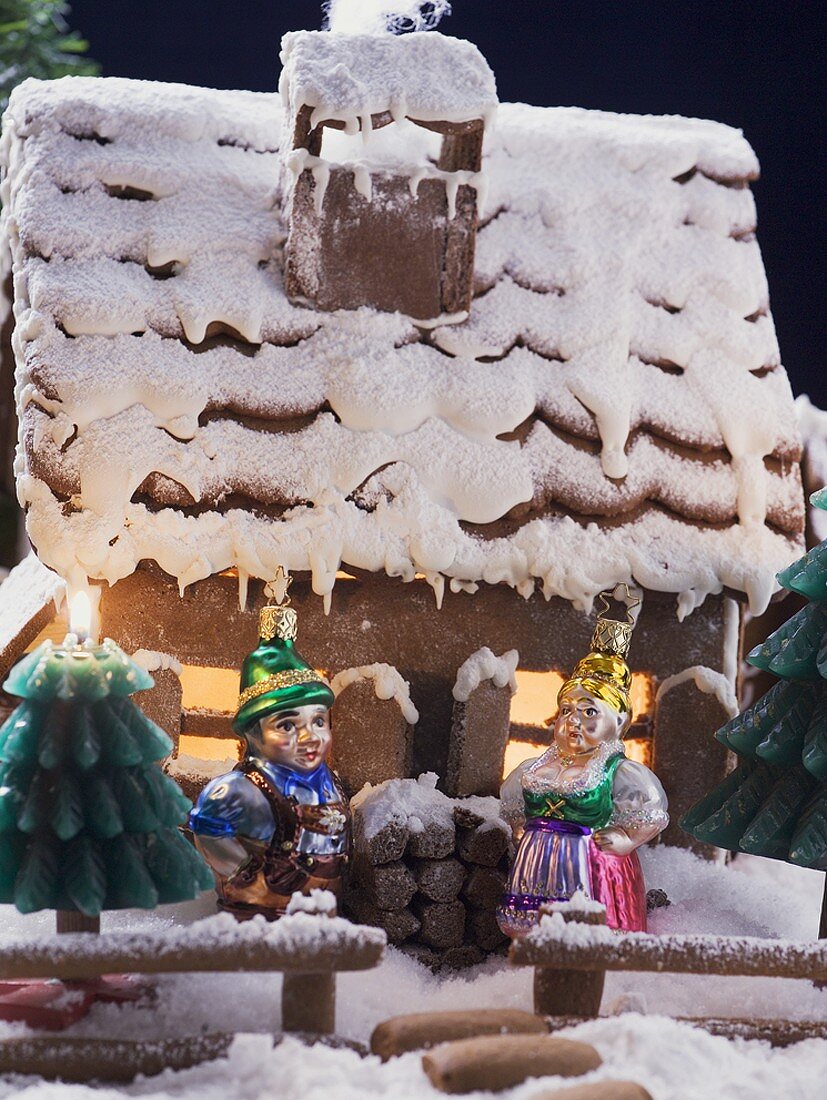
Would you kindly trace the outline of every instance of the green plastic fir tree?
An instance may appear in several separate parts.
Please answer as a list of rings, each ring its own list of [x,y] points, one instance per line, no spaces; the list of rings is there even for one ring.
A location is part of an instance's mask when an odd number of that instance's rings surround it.
[[[134,692],[153,687],[153,679],[109,640],[99,647],[56,647],[49,641],[18,663],[3,688],[24,700],[0,729],[0,902],[13,903],[23,913],[49,908],[95,918],[102,910],[136,907],[146,908],[193,898],[214,884],[207,866],[178,830],[191,806],[175,782],[163,773],[157,763],[171,752],[171,739],[128,698]]]
[[[96,75],[100,69],[95,62],[83,56],[88,48],[88,42],[70,30],[66,20],[71,6],[63,0],[0,0],[0,111],[5,110],[12,88],[28,76],[49,79],[70,75]]]
[[[807,598],[808,604],[748,655],[748,662],[781,678],[777,684],[751,707],[718,730],[715,737],[739,756],[739,764],[728,778],[688,811],[680,825],[697,839],[727,849],[780,859],[809,868],[827,869],[827,539],[778,575],[780,585]],[[822,489],[810,498],[814,505],[827,511],[827,489]]]

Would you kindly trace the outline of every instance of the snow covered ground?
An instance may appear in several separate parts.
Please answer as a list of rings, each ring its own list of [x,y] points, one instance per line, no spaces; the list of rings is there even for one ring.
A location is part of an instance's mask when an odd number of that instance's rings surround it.
[[[229,1029],[240,1033],[226,1059],[184,1072],[169,1073],[120,1088],[50,1085],[33,1078],[0,1078],[0,1100],[13,1095],[30,1100],[77,1100],[120,1096],[247,1100],[278,1095],[300,1100],[352,1100],[373,1097],[413,1100],[438,1096],[422,1072],[419,1054],[407,1055],[384,1065],[348,1050],[306,1049],[290,1038],[273,1048],[267,1033],[279,1030],[281,978],[276,974],[159,976],[157,1003],[150,1008],[98,1006],[70,1034],[159,1037]],[[827,1042],[813,1040],[775,1051],[766,1044],[728,1041],[668,1020],[664,1014],[826,1019],[827,994],[802,981],[624,973],[607,975],[602,1018],[565,1033],[595,1043],[605,1063],[592,1077],[629,1077],[648,1087],[655,1100],[749,1100],[771,1096],[775,1100],[815,1100],[824,1096]],[[740,857],[729,867],[710,865],[676,849],[655,848],[643,856],[648,886],[664,888],[673,904],[652,914],[652,930],[741,934],[796,939],[815,937],[824,875],[753,857]],[[338,987],[338,1032],[365,1043],[376,1023],[391,1015],[425,1010],[492,1007],[531,1008],[531,970],[511,968],[499,959],[452,978],[438,977],[392,948],[383,964],[372,972],[340,975]],[[200,901],[144,914],[129,912],[104,915],[103,930],[159,927],[189,922],[213,912],[213,897],[206,894]],[[8,907],[0,907],[1,939],[52,932],[54,919],[48,912],[24,918]],[[504,1100],[529,1100],[558,1081],[547,1077],[501,1094]],[[0,1025],[0,1038],[25,1033],[21,1025]]]

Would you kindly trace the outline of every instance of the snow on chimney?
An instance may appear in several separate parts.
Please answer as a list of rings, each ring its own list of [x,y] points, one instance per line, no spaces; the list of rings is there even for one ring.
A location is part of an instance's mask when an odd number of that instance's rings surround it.
[[[283,37],[281,89],[290,134],[284,153],[284,197],[288,234],[285,250],[285,279],[288,296],[322,310],[369,308],[401,312],[423,323],[463,317],[471,305],[478,206],[484,181],[480,170],[484,131],[497,105],[494,75],[473,44],[434,32],[349,34],[298,30]]]

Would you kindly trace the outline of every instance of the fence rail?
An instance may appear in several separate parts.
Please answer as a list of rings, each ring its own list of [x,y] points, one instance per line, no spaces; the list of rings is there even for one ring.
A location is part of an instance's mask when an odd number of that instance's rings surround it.
[[[570,903],[553,903],[543,907],[544,918],[529,934],[513,941],[508,955],[511,964],[534,966],[534,1011],[542,1016],[559,1018],[568,1014],[583,1019],[598,1016],[607,971],[639,971],[704,975],[774,977],[809,980],[817,984],[827,983],[827,940],[804,942],[710,935],[656,935],[613,931],[606,926],[605,908],[590,902],[584,907]],[[790,1033],[779,1020],[767,1024],[782,1043]],[[822,1034],[817,1024],[801,1023],[806,1035]],[[691,1022],[714,1029],[714,1025],[726,1030],[722,1023],[700,1019]]]
[[[754,938],[699,935],[652,935],[644,933],[619,933],[596,926],[587,937],[582,935],[582,925],[561,923],[555,932],[543,930],[542,938],[535,935],[514,942],[509,953],[513,964],[553,968],[557,970],[602,971],[628,970],[710,975],[782,977],[818,981],[827,979],[827,942],[801,943]]]
[[[169,973],[247,971],[277,971],[299,973],[330,973],[370,969],[380,962],[385,944],[384,933],[379,930],[351,924],[340,918],[320,921],[318,934],[304,942],[289,935],[278,937],[279,924],[274,924],[257,938],[252,931],[247,935],[211,935],[202,943],[195,942],[189,929],[164,929],[156,932],[136,933],[108,932],[95,937],[85,933],[70,933],[23,941],[0,943],[0,979],[42,978],[85,979],[112,973]]]
[[[298,913],[263,927],[260,921],[239,925],[227,917],[214,917],[192,926],[139,933],[67,933],[33,940],[0,942],[0,980],[54,978],[83,981],[114,973],[143,974],[202,972],[282,972],[282,1030],[331,1034],[335,1028],[335,976],[337,972],[371,970],[381,961],[387,941],[383,930],[357,925],[341,918]]]

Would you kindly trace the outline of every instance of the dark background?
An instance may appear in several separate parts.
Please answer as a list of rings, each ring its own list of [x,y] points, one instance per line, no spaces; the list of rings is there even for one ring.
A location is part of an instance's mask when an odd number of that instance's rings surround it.
[[[760,157],[763,176],[755,185],[760,235],[783,358],[796,393],[808,392],[816,403],[827,406],[827,373],[824,362],[825,263],[822,242],[824,103],[821,84],[826,5],[820,0],[698,0],[689,3],[676,0],[568,0],[454,0],[454,14],[442,21],[441,30],[476,42],[496,73],[500,99],[641,113],[672,113],[715,119],[742,129]],[[90,40],[90,54],[101,63],[103,74],[266,91],[277,87],[279,39],[287,29],[321,27],[321,3],[309,0],[72,0],[71,23]]]

